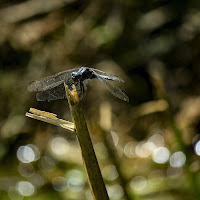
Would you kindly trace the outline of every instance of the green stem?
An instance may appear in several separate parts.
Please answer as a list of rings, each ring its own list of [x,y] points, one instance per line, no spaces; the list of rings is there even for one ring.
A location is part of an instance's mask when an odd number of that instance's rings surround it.
[[[101,173],[95,153],[93,147],[89,133],[86,123],[85,119],[81,106],[78,95],[76,91],[75,86],[73,91],[70,91],[66,85],[65,86],[65,87],[69,104],[71,113],[72,119],[74,123],[78,140],[80,145],[83,161],[86,172],[88,178],[90,189],[92,193],[94,200],[109,200],[109,199],[103,179]]]

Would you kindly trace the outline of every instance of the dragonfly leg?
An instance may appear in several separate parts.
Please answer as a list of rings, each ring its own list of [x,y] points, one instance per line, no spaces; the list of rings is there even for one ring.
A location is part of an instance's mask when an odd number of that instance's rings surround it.
[[[80,81],[72,83],[76,86],[78,95],[81,101],[83,98],[83,96],[85,89],[83,84],[82,81]],[[78,86],[78,84],[79,84],[79,85]]]
[[[80,100],[82,100],[84,95],[85,90],[84,85],[82,81],[80,81],[80,89],[81,93],[80,96]]]

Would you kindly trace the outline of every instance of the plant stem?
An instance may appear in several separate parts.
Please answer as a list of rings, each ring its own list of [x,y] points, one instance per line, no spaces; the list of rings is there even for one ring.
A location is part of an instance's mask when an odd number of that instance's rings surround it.
[[[77,136],[81,150],[84,165],[88,179],[89,183],[90,189],[95,200],[109,200],[109,199],[103,179],[101,173],[95,153],[93,147],[89,133],[86,123],[85,119],[81,106],[80,101],[74,85],[73,89],[75,90],[71,91],[69,90],[66,84],[65,83],[65,87],[68,100],[72,118],[76,131]]]

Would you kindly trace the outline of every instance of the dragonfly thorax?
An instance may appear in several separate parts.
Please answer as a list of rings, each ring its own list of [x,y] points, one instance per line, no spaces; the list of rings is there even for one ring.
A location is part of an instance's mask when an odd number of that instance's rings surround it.
[[[71,78],[74,79],[72,80],[76,82],[81,81],[81,82],[88,79],[92,79],[96,77],[95,76],[93,72],[93,71],[88,68],[83,67],[77,72],[72,72],[71,74]]]

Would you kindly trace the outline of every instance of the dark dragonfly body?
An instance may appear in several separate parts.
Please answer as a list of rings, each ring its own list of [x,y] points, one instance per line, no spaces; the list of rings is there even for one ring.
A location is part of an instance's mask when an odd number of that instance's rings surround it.
[[[28,89],[30,92],[34,91],[38,92],[36,96],[37,100],[40,101],[49,101],[66,98],[66,95],[64,86],[64,82],[65,82],[71,90],[72,88],[73,83],[76,87],[80,98],[84,98],[83,97],[86,87],[87,80],[90,80],[96,78],[107,87],[108,90],[115,96],[125,101],[129,101],[129,99],[127,95],[123,93],[121,89],[120,89],[116,86],[108,82],[107,80],[110,80],[119,82],[123,82],[123,80],[118,77],[99,70],[97,69],[85,67],[80,67],[82,68],[77,68],[71,69],[61,72],[58,73],[52,76],[45,77],[38,81],[38,80],[32,82],[28,85]]]

